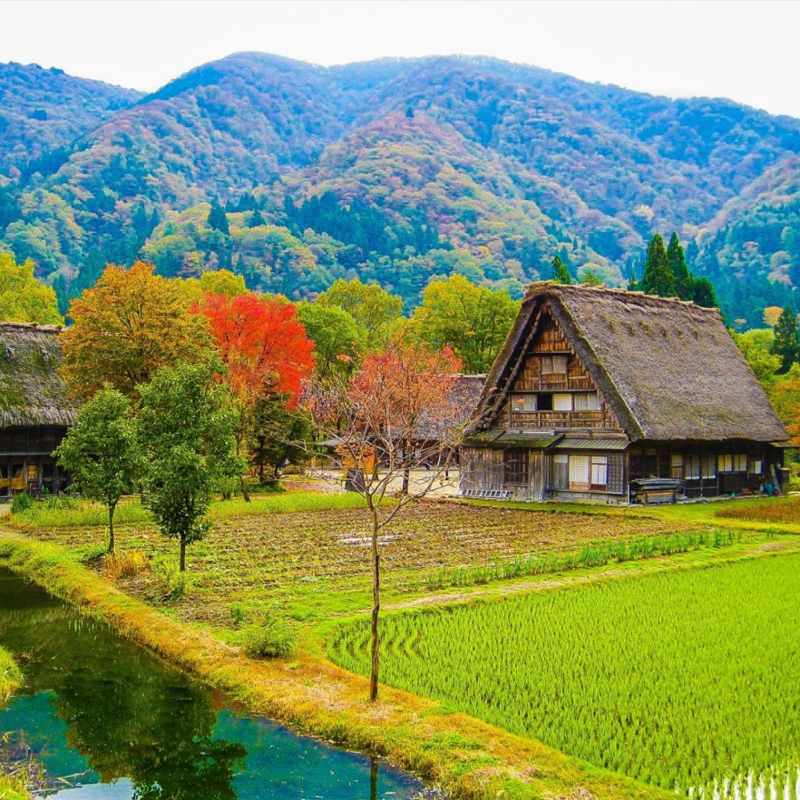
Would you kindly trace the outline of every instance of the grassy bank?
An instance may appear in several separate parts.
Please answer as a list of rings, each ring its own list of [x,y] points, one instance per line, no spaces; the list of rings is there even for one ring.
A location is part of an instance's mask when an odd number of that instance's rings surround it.
[[[326,493],[310,491],[299,491],[288,493],[279,492],[254,497],[250,503],[240,498],[213,501],[209,510],[209,518],[213,520],[237,519],[252,516],[360,508],[364,506],[363,499],[356,493]],[[7,526],[22,530],[68,529],[108,526],[108,516],[106,508],[100,504],[87,501],[58,498],[35,503],[28,509],[10,516],[4,522]],[[148,509],[141,505],[138,498],[125,498],[115,512],[115,525],[153,525],[153,518]]]
[[[110,623],[115,629],[224,691],[250,709],[286,723],[298,731],[386,757],[390,761],[442,786],[452,797],[476,800],[501,797],[517,800],[547,796],[575,796],[583,790],[598,798],[667,798],[665,793],[578,761],[530,739],[515,736],[463,714],[452,713],[435,702],[387,687],[379,704],[367,703],[367,681],[323,660],[302,656],[295,661],[256,662],[247,658],[206,631],[169,618],[119,590],[79,563],[77,556],[56,545],[15,537],[0,538],[0,562],[85,611]]]
[[[0,800],[31,800],[31,796],[20,781],[0,774]]]
[[[0,706],[4,705],[12,693],[20,687],[21,683],[21,674],[11,655],[0,646]]]

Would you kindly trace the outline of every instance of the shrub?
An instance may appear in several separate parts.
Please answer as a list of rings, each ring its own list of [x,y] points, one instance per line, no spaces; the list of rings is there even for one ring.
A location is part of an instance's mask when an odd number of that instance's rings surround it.
[[[240,640],[241,645],[247,655],[253,658],[267,658],[284,657],[289,655],[295,650],[297,639],[297,630],[286,620],[279,617],[269,616],[260,624],[250,625],[242,630]]]
[[[165,592],[163,599],[168,600],[178,600],[184,597],[187,593],[190,587],[190,583],[189,579],[185,573],[180,572],[178,565],[166,560],[162,557],[154,559],[151,565],[154,572],[162,582]]]
[[[22,493],[15,496],[12,501],[11,510],[11,514],[19,514],[28,510],[34,505],[33,499],[26,493]]]

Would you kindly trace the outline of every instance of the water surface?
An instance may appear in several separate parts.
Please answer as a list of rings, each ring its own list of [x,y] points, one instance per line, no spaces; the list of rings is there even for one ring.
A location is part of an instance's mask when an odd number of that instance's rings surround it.
[[[114,635],[107,625],[85,618],[22,579],[0,569],[0,644],[15,656],[24,674],[24,690],[0,711],[0,768],[18,769],[24,765],[32,776],[36,795],[61,800],[310,800],[351,800],[389,798],[400,800],[433,796],[418,780],[366,756],[347,752],[295,734],[267,720],[238,713],[222,697],[181,672],[168,667],[151,654]]]

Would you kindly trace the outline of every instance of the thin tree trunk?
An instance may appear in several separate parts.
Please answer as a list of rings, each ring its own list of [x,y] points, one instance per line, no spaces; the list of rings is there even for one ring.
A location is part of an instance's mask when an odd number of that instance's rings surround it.
[[[371,621],[371,664],[370,687],[370,701],[377,701],[378,693],[379,663],[379,637],[378,626],[380,607],[380,556],[378,550],[378,539],[379,525],[376,508],[371,508],[373,522],[372,543],[373,589],[373,605]]]
[[[185,565],[186,543],[185,535],[181,535],[180,540],[180,564],[179,569],[181,573],[185,572]]]
[[[108,508],[109,516],[109,539],[108,554],[113,555],[115,551],[115,543],[114,526],[113,522],[115,509],[115,504],[109,504]]]
[[[242,494],[245,502],[251,502],[251,500],[247,486],[245,476],[241,474],[240,478]]]
[[[404,467],[403,474],[402,493],[407,495],[409,493],[410,475],[411,453],[411,444],[410,440],[407,440],[404,454],[406,463]]]

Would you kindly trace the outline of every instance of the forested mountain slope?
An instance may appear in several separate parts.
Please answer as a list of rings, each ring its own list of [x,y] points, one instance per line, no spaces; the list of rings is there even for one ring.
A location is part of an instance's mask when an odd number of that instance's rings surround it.
[[[75,140],[118,111],[134,103],[142,96],[141,92],[94,81],[72,77],[57,69],[45,69],[36,65],[10,64],[0,65],[0,177],[17,177],[44,165],[35,163],[36,159],[51,151],[70,146]]]
[[[739,255],[755,217],[760,228],[772,200],[764,200],[795,168],[800,145],[800,120],[774,116],[721,99],[672,100],[581,81],[541,69],[484,58],[440,57],[380,61],[325,68],[264,54],[242,53],[199,67],[144,98],[132,93],[104,97],[104,112],[63,104],[63,139],[50,128],[0,126],[0,153],[18,150],[20,140],[31,154],[63,147],[36,172],[29,169],[0,191],[0,246],[35,260],[40,275],[48,276],[64,296],[92,282],[104,261],[131,262],[138,254],[153,258],[163,272],[190,274],[220,264],[240,270],[253,285],[297,297],[323,289],[336,276],[356,275],[384,283],[413,305],[429,276],[455,272],[513,289],[549,271],[548,262],[558,252],[574,272],[591,268],[608,281],[621,283],[641,261],[648,236],[678,230],[699,273],[715,278],[730,318],[755,318],[763,306],[785,301],[800,273],[785,266],[795,221],[789,212],[785,232],[765,238],[757,257],[744,263]],[[227,225],[208,225],[211,204],[219,202],[230,212]],[[9,82],[16,65],[0,66],[0,87]]]

